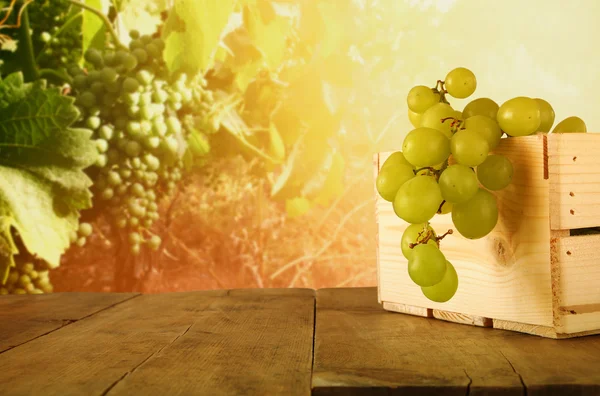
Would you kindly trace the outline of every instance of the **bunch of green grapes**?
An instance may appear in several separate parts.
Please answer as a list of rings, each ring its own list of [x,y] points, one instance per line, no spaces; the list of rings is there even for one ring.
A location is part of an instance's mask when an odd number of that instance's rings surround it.
[[[95,205],[103,205],[112,217],[115,226],[127,231],[132,254],[137,255],[144,243],[155,251],[161,245],[161,238],[150,231],[151,227],[159,219],[158,204],[162,197],[172,192],[182,177],[182,155],[186,147],[188,129],[197,126],[194,121],[193,110],[198,107],[210,96],[205,91],[203,78],[191,79],[185,74],[170,77],[162,56],[165,45],[162,39],[146,35],[142,36],[136,31],[130,31],[132,40],[128,49],[107,49],[102,52],[91,48],[85,55],[85,60],[91,66],[86,70],[72,67],[69,71],[73,79],[73,87],[76,103],[81,111],[81,125],[94,131],[94,136],[100,155],[93,172]],[[73,239],[80,247],[85,244],[85,234]]]
[[[68,0],[38,0],[27,8],[31,28],[33,32],[32,39],[34,50],[37,55],[37,65],[43,69],[63,69],[78,63],[82,56],[82,28],[81,8],[73,5]]]
[[[396,215],[410,224],[403,234],[401,243],[403,255],[408,259],[408,273],[413,282],[420,286],[424,295],[434,302],[446,302],[454,296],[458,289],[457,271],[440,250],[440,242],[445,236],[438,237],[429,222],[437,214],[451,214],[453,225],[460,234],[469,239],[483,238],[495,228],[499,216],[496,198],[492,192],[504,189],[511,183],[514,169],[511,161],[502,155],[492,154],[505,134],[509,137],[526,136],[538,132],[548,133],[554,124],[555,112],[547,101],[538,98],[516,97],[500,106],[490,98],[479,98],[472,101],[461,111],[453,108],[447,99],[447,95],[460,99],[468,98],[476,91],[477,81],[472,71],[461,67],[449,72],[444,81],[438,81],[435,87],[417,86],[411,89],[407,98],[409,119],[415,128],[405,138],[401,151],[393,153],[384,163],[377,177],[376,186],[381,197],[392,203]],[[586,132],[585,122],[576,117],[569,117],[556,126],[552,133]]]
[[[49,268],[45,262],[31,259],[25,260],[20,260],[20,256],[16,256],[17,262],[15,267],[11,267],[9,273],[7,280],[4,285],[0,285],[0,295],[13,294],[37,294],[50,293],[54,290],[49,277]]]

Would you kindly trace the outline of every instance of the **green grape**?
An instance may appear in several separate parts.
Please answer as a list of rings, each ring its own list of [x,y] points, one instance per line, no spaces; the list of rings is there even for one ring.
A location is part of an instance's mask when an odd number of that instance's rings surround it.
[[[139,255],[141,251],[141,246],[139,244],[135,244],[131,246],[131,253],[135,256]]]
[[[552,133],[587,133],[587,128],[585,123],[582,119],[578,117],[573,116],[565,119],[556,125]]]
[[[480,188],[473,198],[466,202],[453,205],[452,214],[453,223],[460,234],[469,239],[478,239],[484,237],[492,231],[497,223],[498,219],[498,210],[495,196],[487,190]]]
[[[445,161],[450,156],[450,141],[443,133],[435,129],[422,127],[413,130],[405,137],[402,150],[404,156],[410,163],[416,167],[428,167],[437,165]]]
[[[138,62],[138,63],[142,64],[147,62],[148,60],[148,53],[142,48],[137,48],[132,51],[132,55],[135,56]]]
[[[489,153],[489,146],[487,140],[475,130],[468,129],[464,129],[457,132],[452,138],[450,142],[451,150],[453,158],[460,164],[470,167],[474,167],[482,163],[487,157]]]
[[[488,143],[489,149],[493,150],[497,147],[500,142],[502,135],[502,131],[497,123],[497,122],[486,116],[481,115],[477,115],[466,119],[463,125],[466,129],[468,129],[476,131],[483,136]]]
[[[411,259],[413,250],[410,246],[412,244],[423,243],[426,239],[428,244],[433,244],[437,247],[437,243],[436,239],[437,235],[431,226],[427,223],[420,224],[412,224],[407,227],[404,232],[401,239],[401,246],[402,252],[405,258]]]
[[[142,240],[142,239],[141,235],[137,232],[131,232],[129,235],[129,240],[132,245],[140,244]]]
[[[158,250],[162,241],[160,237],[156,235],[153,235],[148,242],[149,247],[153,250]]]
[[[78,90],[85,90],[88,86],[88,77],[85,75],[78,75],[73,78],[73,87]]]
[[[465,202],[469,200],[476,194],[479,189],[479,184],[475,172],[470,168],[466,166],[458,164],[450,166],[443,171],[439,179],[439,184],[443,199],[448,202],[455,204]]]
[[[102,199],[106,200],[110,200],[114,195],[114,190],[111,188],[106,188],[102,191],[101,195]]]
[[[144,163],[148,166],[148,170],[153,171],[157,171],[160,167],[160,160],[156,157],[151,154],[146,154],[143,158]],[[412,173],[412,168],[411,171]]]
[[[86,121],[86,127],[92,130],[95,130],[99,128],[101,124],[101,121],[99,117],[92,116],[94,117],[88,117]]]
[[[111,140],[114,135],[114,129],[110,126],[106,125],[102,125],[104,126],[101,126],[98,132],[99,137],[104,140],[107,141]]]
[[[444,277],[447,268],[445,256],[438,247],[431,244],[421,244],[414,247],[413,250],[412,256],[408,261],[408,273],[413,282],[420,286],[432,286],[440,282]]]
[[[107,179],[108,183],[112,186],[117,186],[121,184],[122,184],[122,180],[119,174],[120,173],[118,173],[114,171],[110,171],[107,175]]]
[[[145,191],[144,187],[140,184],[138,183],[134,183],[131,188],[132,190],[132,192],[135,196],[142,197],[145,195]]]
[[[141,145],[137,142],[132,140],[132,141],[127,142],[126,146],[125,147],[125,152],[128,156],[133,157],[137,157],[141,154],[142,149]]]
[[[440,99],[440,95],[434,92],[431,88],[422,85],[413,87],[409,92],[407,99],[407,103],[410,110],[416,113],[422,114],[430,107],[436,103],[438,103]]]
[[[381,197],[387,201],[393,202],[396,194],[401,186],[407,181],[415,177],[415,175],[412,167],[404,164],[398,164],[396,165],[389,165],[381,169],[376,179],[376,188]]]
[[[449,105],[445,103],[437,103],[424,112],[421,119],[421,126],[438,130],[443,133],[449,139],[453,136],[452,127],[452,123],[455,119],[447,119],[450,118],[454,118],[456,114],[455,110]]]
[[[445,88],[452,97],[462,99],[469,97],[475,92],[477,85],[476,77],[471,70],[462,67],[458,67],[449,72],[445,79]]]
[[[127,77],[123,82],[122,88],[124,93],[132,93],[136,92],[139,88],[139,83],[137,79],[131,77]]]
[[[152,83],[154,76],[147,70],[139,70],[136,75],[136,77],[139,83],[143,85],[149,85]]]
[[[501,155],[490,155],[482,164],[477,167],[477,176],[480,183],[486,188],[493,191],[504,189],[506,187],[511,183],[513,174],[513,165],[509,159]]]
[[[81,236],[88,237],[92,234],[93,230],[93,228],[91,224],[87,223],[80,223],[78,230],[78,231]]]
[[[138,65],[138,61],[136,57],[130,54],[128,54],[126,58],[123,60],[122,64],[124,68],[128,71],[131,71],[135,69]]]
[[[107,141],[103,139],[96,139],[95,142],[97,148],[100,153],[104,153],[107,152],[109,145]]]
[[[538,132],[547,133],[549,132],[553,125],[555,120],[555,113],[551,105],[546,101],[542,99],[538,98],[534,98],[538,105],[540,109],[540,113],[541,121],[540,125],[538,128]]]
[[[434,216],[443,200],[439,186],[435,178],[430,176],[418,176],[409,180],[402,185],[398,191],[393,203],[393,208],[397,216],[406,221],[412,224],[428,222]]]
[[[161,50],[158,46],[153,43],[149,43],[145,48],[151,58],[159,58],[161,55]]]
[[[85,237],[81,237],[77,239],[76,244],[79,247],[84,247],[86,243],[86,239]]]
[[[449,301],[456,293],[458,289],[458,277],[455,267],[448,261],[446,261],[446,271],[441,281],[433,286],[421,287],[422,293],[430,300],[435,302],[442,303]]]
[[[96,97],[94,93],[90,91],[84,91],[78,98],[81,105],[86,108],[91,108],[95,106],[97,102],[97,101]]]
[[[389,166],[406,165],[412,167],[412,163],[411,165],[406,159],[401,151],[397,151],[393,153],[392,153],[384,162],[381,167],[381,170]]]
[[[408,112],[408,118],[411,123],[415,128],[419,128],[421,125],[422,114],[414,112],[409,109]]]
[[[507,101],[500,106],[497,115],[497,121],[500,127],[507,135],[515,137],[531,135],[537,131],[541,123],[541,112],[538,103],[533,99],[526,97],[517,97]]]
[[[136,40],[140,38],[140,32],[138,30],[132,29],[134,30],[130,30],[129,35],[132,40]]]
[[[144,142],[147,148],[154,149],[158,148],[160,145],[160,138],[156,136],[147,136]]]
[[[176,117],[172,116],[169,116],[165,121],[167,128],[167,133],[176,135],[181,134],[182,128],[181,122]]]
[[[103,58],[101,52],[93,48],[92,48],[88,50],[87,50],[84,56],[85,60],[90,63],[97,67],[97,68],[102,66],[103,64]]]
[[[116,70],[110,67],[105,67],[105,68],[101,70],[101,80],[104,84],[108,84],[112,83],[116,81],[118,77]]]
[[[167,102],[169,96],[168,95],[165,91],[161,89],[158,89],[153,92],[153,101],[157,103],[163,104],[166,102]]]
[[[478,98],[468,103],[463,110],[462,114],[464,119],[479,115],[488,117],[495,121],[496,121],[497,114],[499,109],[499,105],[491,99],[487,98]]]
[[[104,84],[102,82],[96,81],[98,82],[95,82],[91,85],[90,90],[92,92],[96,95],[98,96],[103,94],[105,90]]]

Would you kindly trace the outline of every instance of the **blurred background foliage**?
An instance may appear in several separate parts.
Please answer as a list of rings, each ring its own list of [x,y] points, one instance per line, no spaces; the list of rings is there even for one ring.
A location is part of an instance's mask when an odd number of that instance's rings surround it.
[[[218,117],[226,133],[198,136],[197,149],[206,151],[208,156],[187,161],[192,174],[173,196],[161,204],[162,219],[156,227],[166,244],[159,254],[141,257],[124,273],[107,225],[101,217],[86,249],[71,249],[53,276],[56,291],[128,291],[159,292],[219,288],[376,286],[376,232],[372,159],[375,152],[399,149],[403,138],[411,129],[407,116],[406,93],[415,84],[433,85],[451,69],[460,66],[471,68],[479,79],[475,97],[490,97],[499,102],[521,95],[542,97],[554,105],[557,120],[572,115],[581,116],[594,132],[600,118],[594,99],[599,88],[600,57],[595,53],[591,38],[599,36],[600,3],[594,0],[561,1],[557,0],[507,0],[500,2],[469,0],[187,0],[98,0],[98,6],[113,18],[123,42],[128,42],[127,29],[134,27],[145,33],[152,33],[172,7],[178,11],[167,16],[164,28],[176,32],[183,24],[196,30],[195,37],[171,35],[178,42],[165,55],[169,64],[189,71],[201,70],[219,99]],[[452,102],[457,109],[466,103]]]

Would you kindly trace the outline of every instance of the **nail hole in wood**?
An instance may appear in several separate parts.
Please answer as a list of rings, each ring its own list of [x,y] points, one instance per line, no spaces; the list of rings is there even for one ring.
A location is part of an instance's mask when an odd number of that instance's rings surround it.
[[[572,254],[571,251],[567,251],[566,254],[570,256]]]
[[[573,156],[573,158],[574,163],[577,159],[576,155],[574,158]]]
[[[576,195],[572,192],[571,192],[568,194],[572,197],[573,197]]]
[[[572,215],[576,214],[575,213],[575,212],[572,208],[570,211],[571,216]]]

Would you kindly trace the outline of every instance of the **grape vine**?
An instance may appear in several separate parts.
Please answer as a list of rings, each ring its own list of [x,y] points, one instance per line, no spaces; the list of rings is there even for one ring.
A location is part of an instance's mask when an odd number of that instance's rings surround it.
[[[392,203],[395,214],[409,224],[401,238],[402,253],[408,264],[408,273],[412,281],[421,288],[423,295],[432,301],[441,303],[449,301],[457,292],[459,283],[456,269],[440,250],[441,239],[454,233],[452,229],[439,238],[429,222],[436,215],[450,215],[455,228],[462,237],[473,240],[483,238],[494,230],[500,216],[494,191],[502,190],[511,184],[514,170],[511,160],[494,152],[503,137],[511,138],[539,133],[549,133],[555,121],[555,114],[551,105],[543,99],[524,97],[511,98],[500,106],[490,98],[477,98],[468,103],[462,111],[454,110],[446,96],[461,99],[469,98],[475,91],[478,85],[474,73],[468,69],[460,67],[449,72],[444,80],[439,80],[433,88],[421,85],[412,88],[407,95],[408,117],[415,128],[404,139],[402,150],[392,153],[382,165],[376,180],[377,191],[383,199]],[[588,129],[579,117],[568,117],[555,126],[551,133],[585,133]]]
[[[0,294],[52,292],[50,276],[66,250],[86,248],[99,217],[108,218],[124,269],[116,268],[116,279],[128,277],[136,257],[141,260],[162,249],[164,236],[159,227],[161,203],[185,183],[187,174],[204,166],[211,158],[241,154],[248,160],[260,159],[255,175],[290,216],[300,216],[316,205],[326,206],[342,193],[345,162],[336,141],[340,125],[338,111],[329,101],[332,91],[325,91],[327,80],[307,60],[329,57],[330,53],[319,53],[319,43],[313,39],[299,47],[299,22],[267,2],[174,0],[166,9],[148,8],[158,12],[153,32],[128,30],[118,15],[127,2],[112,3],[108,16],[88,2],[73,0],[15,0],[3,11],[0,73],[0,151],[12,153],[0,160]],[[23,191],[10,191],[3,186],[23,182]],[[310,19],[319,14],[305,13]]]

